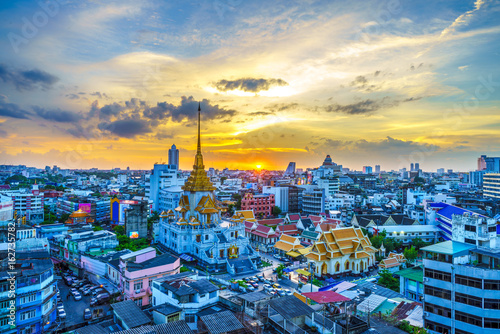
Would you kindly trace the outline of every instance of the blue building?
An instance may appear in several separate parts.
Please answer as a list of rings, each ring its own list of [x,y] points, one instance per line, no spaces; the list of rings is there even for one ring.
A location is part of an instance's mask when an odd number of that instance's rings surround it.
[[[422,302],[424,290],[423,279],[424,270],[422,266],[414,266],[416,267],[407,268],[399,271],[394,274],[399,275],[400,279],[400,293],[407,298],[417,302]]]
[[[56,282],[54,279],[53,264],[49,257],[49,253],[46,251],[16,252],[16,258],[15,268],[13,271],[7,257],[2,260],[0,271],[0,333],[14,333],[18,334],[27,333],[36,334],[44,332],[49,332],[56,320],[57,292]],[[16,281],[15,296],[11,293],[11,277],[15,277]],[[14,316],[10,318],[12,306],[15,302]]]

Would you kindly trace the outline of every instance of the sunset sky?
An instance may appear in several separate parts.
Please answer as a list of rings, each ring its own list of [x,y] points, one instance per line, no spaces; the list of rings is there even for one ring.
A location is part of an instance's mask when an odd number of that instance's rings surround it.
[[[297,168],[318,167],[329,153],[337,164],[359,170],[365,165],[380,164],[383,170],[399,169],[417,161],[426,172],[441,167],[464,171],[475,169],[480,154],[500,156],[500,0],[456,1],[320,1],[308,0],[258,1],[246,0],[183,1],[135,0],[106,1],[64,0],[38,1],[1,1],[0,25],[0,164],[23,164],[40,167],[57,165],[63,168],[113,168],[151,169],[155,162],[167,162],[167,149],[174,143],[180,150],[181,169],[192,168],[196,144],[196,115],[199,101],[202,108],[202,144],[206,167],[252,169],[259,165],[266,169],[285,169],[289,161],[297,161]]]

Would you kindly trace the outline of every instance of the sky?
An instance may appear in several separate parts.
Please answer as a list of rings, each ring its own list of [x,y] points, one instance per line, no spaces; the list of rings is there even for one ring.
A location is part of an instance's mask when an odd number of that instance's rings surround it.
[[[353,1],[276,0],[272,1],[215,0],[211,1],[105,0],[28,0],[0,2],[0,164],[22,164],[41,167],[57,165],[63,168],[112,168],[151,169],[154,163],[165,163],[172,143],[179,148],[181,169],[192,169],[196,147],[196,124],[198,102],[202,110],[202,148],[206,168],[253,169],[258,165],[265,169],[283,169],[294,160],[299,168],[318,167],[328,153],[336,163],[359,171],[366,165],[381,165],[382,170],[397,170],[417,161],[425,172],[443,168],[464,171],[475,170],[480,154],[500,156],[500,0],[456,1],[405,1],[401,0]]]

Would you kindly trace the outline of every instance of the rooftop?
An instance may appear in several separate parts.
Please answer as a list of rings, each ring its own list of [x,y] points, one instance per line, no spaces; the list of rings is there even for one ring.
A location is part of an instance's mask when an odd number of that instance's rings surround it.
[[[477,247],[474,245],[472,245],[450,240],[421,248],[421,250],[428,252],[443,254],[448,255],[456,255],[463,252],[465,252]]]
[[[299,299],[294,296],[282,296],[284,297],[274,299],[269,302],[269,305],[282,316],[287,319],[291,319],[302,316],[306,316],[314,313],[314,310]]]
[[[414,266],[416,267],[407,268],[394,273],[402,277],[408,278],[408,279],[422,283],[423,281],[423,267],[421,266]]]
[[[151,321],[140,308],[133,300],[126,300],[126,301],[110,304],[116,316],[120,318],[127,327],[133,328],[145,325],[150,323]]]
[[[179,259],[176,257],[172,256],[168,254],[163,254],[153,258],[140,263],[128,262],[126,262],[126,265],[127,271],[132,272],[146,269],[153,268],[169,264],[171,264],[177,261]]]
[[[231,311],[224,311],[222,312],[216,313],[208,315],[200,316],[200,318],[208,329],[209,333],[214,334],[220,334],[238,330],[243,329],[244,327]]]

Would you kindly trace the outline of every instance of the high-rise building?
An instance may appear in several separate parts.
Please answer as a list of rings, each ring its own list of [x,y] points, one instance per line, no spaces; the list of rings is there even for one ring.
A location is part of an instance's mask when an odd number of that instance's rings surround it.
[[[375,165],[375,173],[380,174],[381,170],[381,169],[380,165]]]
[[[363,173],[366,174],[370,174],[374,171],[373,170],[371,166],[363,166]]]
[[[417,171],[421,168],[419,168],[419,163],[415,163],[415,171]]]
[[[325,194],[327,197],[335,194],[339,192],[339,185],[340,185],[338,176],[333,176],[329,175],[331,176],[326,176],[318,179],[317,182],[318,187],[325,190]]]
[[[481,155],[478,159],[478,165],[477,170],[480,171],[485,170],[486,168],[486,163],[485,158],[486,160],[486,155]]]
[[[424,267],[424,297],[423,301],[424,313],[424,327],[434,333],[453,333],[457,334],[472,333],[490,334],[499,332],[500,324],[500,309],[499,305],[500,275],[499,264],[500,240],[496,233],[496,220],[478,215],[453,215],[452,223],[452,240],[443,242],[422,248],[424,255],[423,263]]]
[[[168,152],[168,164],[171,165],[175,165],[177,170],[178,168],[179,170],[179,151],[176,147],[175,145],[176,144],[172,145]]]
[[[491,198],[500,199],[500,173],[488,173],[483,175],[483,197],[487,198]]]
[[[437,171],[438,176],[439,175],[443,175],[445,171],[444,168],[438,168]]]
[[[284,174],[287,175],[291,175],[295,174],[296,163],[294,162],[290,162]]]
[[[159,164],[155,164],[151,175],[150,176],[149,182],[146,183],[146,195],[153,203],[153,210],[158,211],[160,210],[160,201],[161,191],[174,186],[179,186],[183,184],[183,179],[178,177],[178,173],[177,166],[175,165]]]
[[[414,163],[411,163],[410,166],[410,171],[414,171]]]

